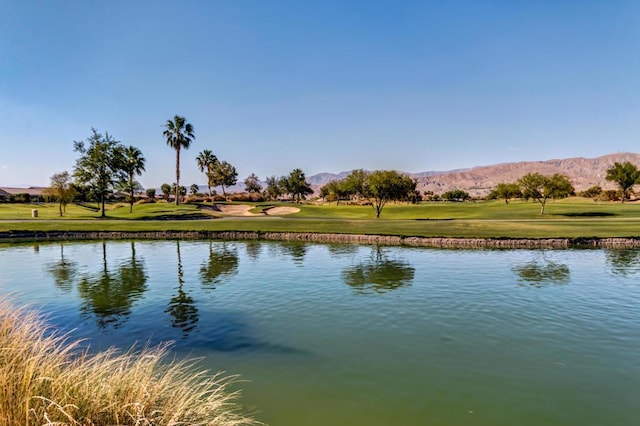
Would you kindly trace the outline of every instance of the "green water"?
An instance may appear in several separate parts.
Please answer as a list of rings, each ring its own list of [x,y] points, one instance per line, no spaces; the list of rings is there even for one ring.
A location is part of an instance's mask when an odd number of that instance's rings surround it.
[[[205,356],[205,367],[241,375],[242,405],[269,425],[627,425],[640,424],[640,252],[631,250],[489,251],[420,249],[338,245],[312,245],[256,242],[144,241],[0,245],[0,295],[41,306],[59,328],[74,329],[74,337],[89,337],[96,348],[112,345],[127,347],[136,342],[173,340],[179,356]]]

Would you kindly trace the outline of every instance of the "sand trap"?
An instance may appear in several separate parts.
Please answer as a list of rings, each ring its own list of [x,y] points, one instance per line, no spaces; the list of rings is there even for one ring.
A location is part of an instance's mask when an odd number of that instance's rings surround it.
[[[271,215],[284,215],[296,213],[300,212],[300,209],[295,207],[287,207],[282,206],[278,207],[274,207],[265,211],[266,214]]]
[[[253,206],[246,205],[227,205],[221,204],[216,206],[217,210],[222,214],[232,216],[262,216],[259,214],[249,213]]]
[[[277,216],[291,214],[299,212],[301,209],[294,207],[287,207],[281,206],[268,209],[262,213],[251,213],[250,210],[254,208],[254,206],[246,205],[236,205],[216,204],[209,209],[225,216],[234,216],[255,217],[267,215]]]

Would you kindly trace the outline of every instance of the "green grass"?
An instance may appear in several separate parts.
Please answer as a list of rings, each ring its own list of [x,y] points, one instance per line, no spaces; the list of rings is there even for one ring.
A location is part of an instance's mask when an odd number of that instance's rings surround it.
[[[454,203],[425,203],[417,205],[391,204],[385,208],[380,219],[376,219],[370,206],[322,205],[299,205],[300,213],[279,217],[231,218],[211,220],[215,215],[195,204],[176,205],[164,203],[136,205],[131,215],[127,206],[110,206],[106,219],[100,219],[99,214],[78,206],[69,206],[67,214],[62,220],[48,220],[57,218],[57,205],[38,205],[39,212],[46,212],[36,219],[31,219],[31,205],[0,204],[0,232],[15,231],[244,231],[342,233],[437,237],[498,238],[528,238],[633,237],[640,236],[640,204],[598,203],[578,197],[548,203],[544,217],[539,214],[540,204],[515,200],[508,205],[501,201]],[[256,203],[253,212],[259,212],[282,203]]]

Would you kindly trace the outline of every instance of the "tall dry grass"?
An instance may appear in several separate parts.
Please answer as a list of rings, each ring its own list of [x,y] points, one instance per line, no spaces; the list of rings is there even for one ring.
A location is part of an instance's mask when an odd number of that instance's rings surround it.
[[[0,303],[0,426],[37,425],[109,426],[114,425],[249,425],[258,423],[238,413],[236,393],[227,391],[230,379],[196,370],[193,361],[167,362],[167,345],[153,348],[147,347],[122,353],[112,349],[92,355],[76,341],[51,329],[38,313],[22,308],[16,308],[6,301]]]

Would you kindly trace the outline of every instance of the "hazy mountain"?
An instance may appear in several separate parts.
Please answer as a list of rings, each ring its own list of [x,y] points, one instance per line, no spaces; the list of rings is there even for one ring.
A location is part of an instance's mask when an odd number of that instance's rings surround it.
[[[616,185],[605,180],[607,169],[615,162],[622,162],[627,161],[640,166],[640,154],[632,153],[617,153],[595,158],[583,158],[555,159],[543,161],[503,163],[499,164],[447,171],[429,171],[410,174],[418,183],[417,188],[420,192],[431,191],[438,194],[455,189],[460,189],[468,192],[473,196],[486,196],[499,182],[513,182],[525,174],[536,172],[547,174],[561,173],[567,175],[578,192],[598,184],[605,189],[614,189]],[[317,189],[331,180],[340,179],[351,172],[340,173],[323,173],[309,176],[307,180],[311,183],[313,188]]]
[[[466,191],[473,196],[486,196],[499,182],[513,182],[525,174],[536,172],[548,175],[558,173],[567,175],[578,192],[598,184],[605,189],[615,189],[616,185],[605,180],[607,169],[615,162],[623,162],[628,161],[640,167],[640,154],[634,153],[617,153],[594,158],[581,158],[555,159],[543,161],[519,162],[507,163],[446,171],[427,171],[409,174],[413,178],[417,180],[417,188],[420,192],[431,191],[438,194],[455,189],[460,189]],[[352,172],[344,171],[339,173],[323,173],[307,176],[307,180],[315,191],[330,181],[342,179]],[[240,178],[237,184],[227,189],[227,193],[244,192],[244,183]],[[207,193],[207,185],[200,185],[201,193]],[[266,182],[260,182],[266,189]],[[219,186],[216,191],[221,194]],[[158,187],[157,193],[162,194]]]

